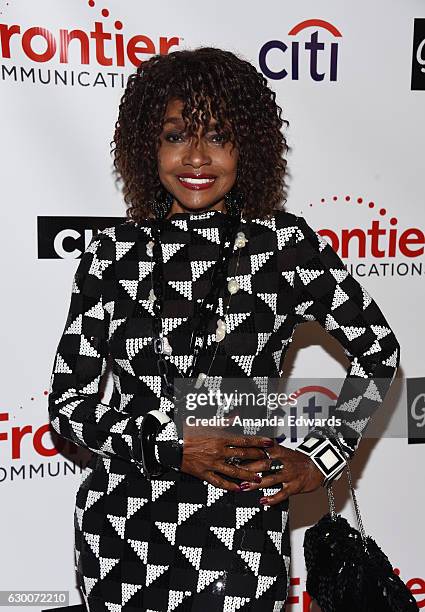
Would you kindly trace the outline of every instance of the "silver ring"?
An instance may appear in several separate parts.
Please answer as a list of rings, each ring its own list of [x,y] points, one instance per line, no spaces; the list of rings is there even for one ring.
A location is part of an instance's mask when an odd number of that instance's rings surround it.
[[[242,460],[238,457],[232,456],[233,457],[229,457],[225,458],[224,462],[231,465],[239,465],[241,461]]]
[[[281,460],[277,458],[272,460],[270,469],[273,470],[277,471],[281,470],[284,466],[283,462],[279,461]]]
[[[266,449],[267,448],[261,447],[260,447],[261,449],[264,453],[267,459],[272,460],[272,459],[269,453]]]

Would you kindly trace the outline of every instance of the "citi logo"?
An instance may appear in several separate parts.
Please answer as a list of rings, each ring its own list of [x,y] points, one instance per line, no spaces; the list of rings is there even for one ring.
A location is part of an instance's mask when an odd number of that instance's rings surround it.
[[[303,438],[312,427],[325,425],[334,426],[340,424],[339,417],[336,417],[334,409],[336,404],[331,403],[336,401],[338,397],[337,393],[329,386],[321,384],[313,384],[309,381],[310,384],[300,386],[296,391],[290,394],[296,399],[296,405],[289,405],[289,413],[282,408],[278,409],[287,417],[287,424],[276,438],[280,444],[286,439],[290,439],[291,442],[296,442]],[[329,379],[329,383],[334,382]],[[338,383],[338,379],[333,379]]]
[[[327,21],[320,19],[311,19],[300,22],[288,31],[288,37],[294,37],[286,42],[282,40],[270,40],[261,47],[259,54],[259,67],[266,77],[275,80],[281,80],[288,77],[292,80],[308,77],[316,82],[325,81],[337,81],[338,73],[338,58],[339,40],[342,36],[341,32],[333,25]]]
[[[125,218],[111,217],[96,217],[38,216],[37,222],[38,259],[79,259],[95,234],[99,231],[109,227],[117,225],[127,219]]]
[[[179,36],[159,36],[156,40],[144,34],[138,34],[127,39],[123,31],[123,21],[115,20],[112,28],[100,21],[95,21],[91,30],[61,28],[55,32],[44,27],[34,26],[26,28],[18,24],[11,25],[0,23],[0,51],[2,59],[21,60],[20,53],[33,62],[44,64],[55,60],[61,64],[68,64],[78,62],[83,65],[93,65],[104,67],[123,67],[130,64],[136,67],[154,53],[167,54],[172,47],[178,47],[180,42]],[[103,16],[109,16],[109,11],[105,8],[102,12]]]

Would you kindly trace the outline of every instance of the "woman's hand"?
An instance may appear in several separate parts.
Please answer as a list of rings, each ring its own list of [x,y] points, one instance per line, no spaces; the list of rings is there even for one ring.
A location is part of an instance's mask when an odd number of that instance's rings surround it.
[[[241,491],[240,485],[220,476],[216,472],[254,484],[263,482],[261,478],[255,471],[247,468],[229,464],[225,462],[225,458],[236,457],[246,461],[250,459],[258,461],[265,456],[260,447],[272,448],[275,443],[273,439],[260,436],[230,435],[217,427],[209,427],[204,435],[198,431],[193,435],[189,435],[190,430],[185,430],[181,471],[206,481],[215,486],[230,491]],[[271,462],[267,461],[267,465]]]
[[[325,476],[309,457],[298,451],[280,445],[274,440],[273,446],[267,447],[267,451],[272,459],[278,459],[283,463],[283,467],[271,475],[264,476],[260,484],[249,482],[241,483],[244,491],[262,488],[269,488],[281,485],[281,490],[274,494],[260,499],[260,503],[267,505],[274,505],[294,494],[311,492],[322,486],[325,479]],[[244,464],[245,468],[256,472],[270,470],[271,460],[263,460]]]

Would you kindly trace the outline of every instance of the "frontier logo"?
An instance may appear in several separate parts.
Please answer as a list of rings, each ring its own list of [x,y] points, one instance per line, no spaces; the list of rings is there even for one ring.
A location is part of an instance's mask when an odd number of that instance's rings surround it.
[[[259,65],[261,70],[268,79],[281,80],[288,77],[292,80],[297,80],[306,77],[316,82],[327,80],[337,82],[339,41],[342,36],[341,32],[333,25],[327,21],[320,19],[310,19],[300,22],[289,30],[288,37],[292,37],[288,43],[278,39],[271,40],[264,43],[259,52]],[[309,39],[304,39],[308,31],[310,35]],[[319,38],[322,33],[324,37],[323,41]]]
[[[287,601],[286,610],[293,612],[309,612],[313,609],[312,606],[313,601],[306,589],[306,579],[299,576],[291,576],[290,581],[290,587]],[[393,567],[393,573],[400,577],[414,596],[418,606],[418,610],[425,606],[425,579],[419,575],[409,578],[401,575],[401,570],[397,567]],[[320,610],[316,606],[315,610]]]
[[[389,214],[386,208],[377,206],[374,202],[361,197],[355,198],[348,195],[342,197],[334,196],[330,199],[322,198],[319,203],[313,205],[315,209],[323,207],[323,212],[332,214],[332,219],[340,217],[344,224],[339,230],[321,225],[317,232],[328,241],[341,258],[351,260],[346,265],[351,274],[362,276],[421,276],[425,274],[425,269],[423,260],[425,244],[425,233],[421,227],[404,227],[397,216]],[[335,206],[339,209],[331,211]]]
[[[57,435],[48,422],[38,426],[27,423],[23,425],[12,425],[14,416],[8,412],[0,412],[0,484],[9,481],[61,476],[83,472],[87,457],[83,457],[78,446]],[[40,463],[32,463],[33,458],[48,460]]]
[[[159,36],[155,39],[144,33],[126,36],[122,20],[115,20],[113,24],[96,21],[90,27],[64,27],[54,31],[42,26],[25,26],[16,23],[10,24],[0,23],[0,51],[2,60],[27,61],[34,65],[29,70],[22,67],[2,65],[2,80],[8,77],[14,80],[30,80],[47,84],[50,77],[50,65],[71,66],[88,66],[97,69],[133,68],[154,54],[168,54],[171,48],[180,46],[180,38],[176,36]],[[89,78],[90,72],[84,70],[75,74],[73,70],[67,80],[68,70],[62,72],[54,71],[55,83],[87,86],[100,85],[107,86],[110,81],[113,88],[118,83],[124,88],[126,79],[119,80],[117,72],[102,73],[103,79],[98,76],[93,83]],[[103,18],[109,17],[109,10],[105,8],[100,12]],[[40,70],[47,65],[48,69]]]

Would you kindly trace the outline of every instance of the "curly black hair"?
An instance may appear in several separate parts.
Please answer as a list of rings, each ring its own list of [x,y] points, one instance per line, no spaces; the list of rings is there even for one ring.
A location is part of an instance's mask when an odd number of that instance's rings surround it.
[[[116,146],[112,150],[115,182],[122,181],[124,201],[128,205],[126,216],[136,222],[142,221],[153,211],[148,203],[154,199],[164,200],[166,192],[160,181],[157,166],[157,154],[168,100],[177,98],[183,101],[182,117],[189,134],[195,134],[201,123],[206,129],[212,116],[217,122],[215,130],[238,148],[237,178],[232,190],[244,198],[244,216],[248,219],[269,217],[275,209],[281,210],[286,202],[287,186],[285,181],[287,163],[283,156],[289,148],[281,127],[290,123],[282,118],[282,109],[277,105],[275,92],[269,88],[266,78],[249,62],[228,51],[212,47],[199,47],[193,50],[180,50],[164,55],[158,54],[141,63],[135,72],[128,77],[127,85],[120,102],[114,137],[110,144]],[[197,114],[191,111],[198,108]]]

